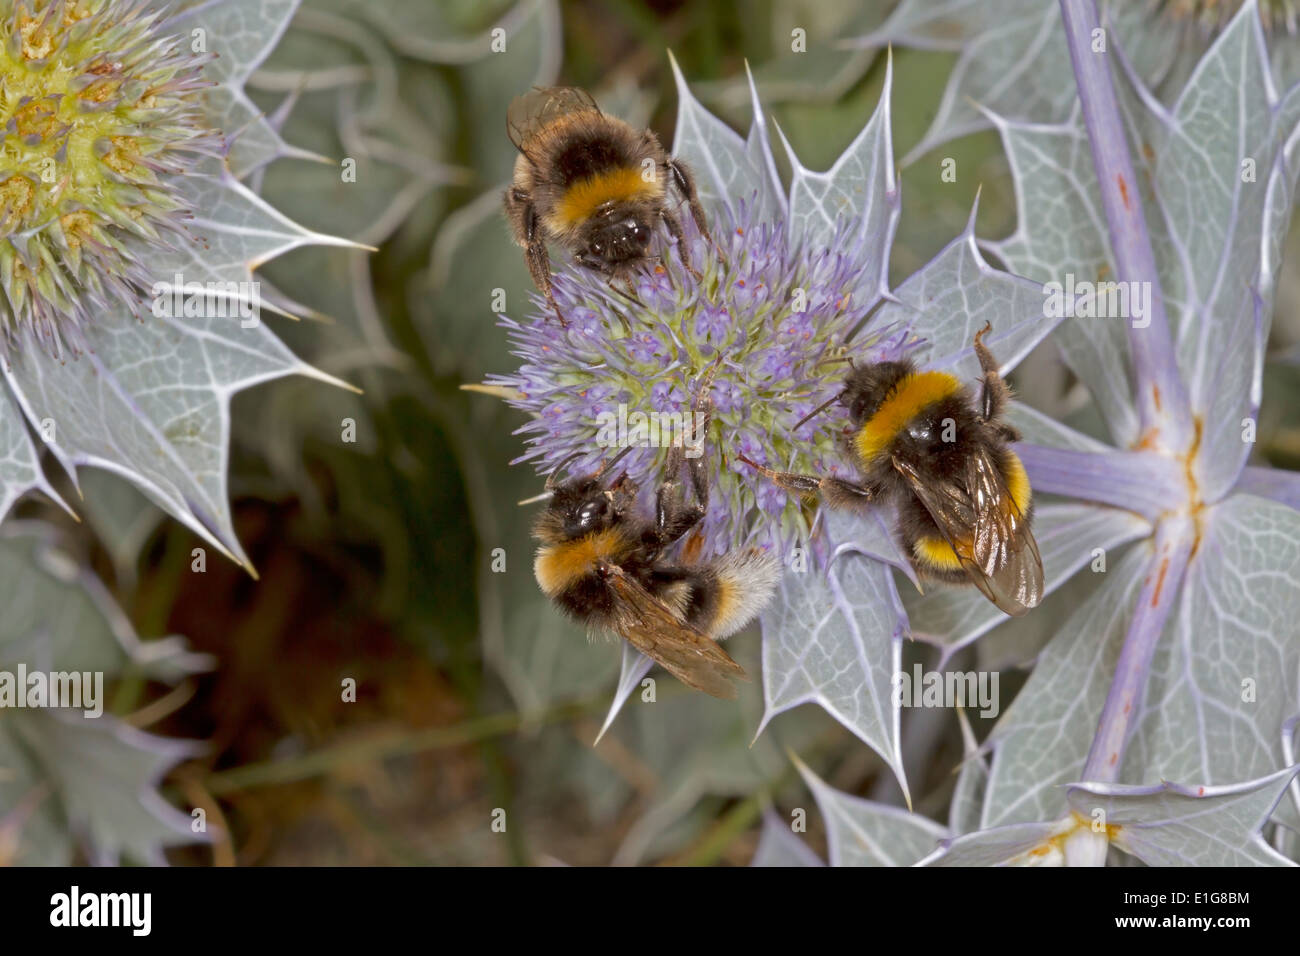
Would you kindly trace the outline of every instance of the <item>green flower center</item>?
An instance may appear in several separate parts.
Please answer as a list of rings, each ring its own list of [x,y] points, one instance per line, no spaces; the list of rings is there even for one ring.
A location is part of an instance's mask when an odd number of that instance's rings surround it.
[[[176,229],[183,206],[169,187],[168,177],[192,164],[192,146],[209,134],[197,102],[199,60],[177,42],[156,36],[157,16],[143,15],[137,4],[104,0],[54,0],[23,3],[0,0],[0,279],[5,295],[0,303],[0,323],[7,341],[25,324],[35,323],[47,339],[61,338],[88,313],[85,299],[111,288],[121,298],[124,286],[138,282],[145,257],[138,254],[141,243],[160,244]]]

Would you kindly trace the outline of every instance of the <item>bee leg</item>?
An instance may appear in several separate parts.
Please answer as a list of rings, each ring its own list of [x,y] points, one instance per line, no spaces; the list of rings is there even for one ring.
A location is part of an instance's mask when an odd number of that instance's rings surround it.
[[[692,413],[691,426],[694,430],[695,441],[692,449],[694,456],[686,455],[688,471],[697,500],[701,506],[707,509],[709,494],[707,478],[707,467],[704,455],[704,442],[709,430],[714,406],[709,394],[715,377],[724,359],[724,354],[720,353],[717,358],[704,374],[692,403]]]
[[[1011,391],[1000,376],[997,361],[982,340],[991,329],[991,323],[986,323],[985,327],[975,334],[974,341],[974,348],[982,370],[981,418],[987,423],[991,423],[1002,415],[1011,396]],[[1015,433],[1017,437],[1006,440],[1019,440],[1019,436],[1012,427],[998,424],[1006,432]]]
[[[655,532],[658,544],[663,546],[678,539],[698,523],[706,515],[709,499],[709,488],[704,450],[704,441],[710,425],[713,405],[709,395],[713,380],[722,361],[722,354],[717,359],[704,375],[692,404],[691,426],[694,440],[688,454],[684,441],[670,448],[665,469],[667,477],[657,491]],[[679,476],[684,462],[695,501],[687,503]]]
[[[706,221],[705,213],[691,173],[686,165],[676,160],[670,159],[665,163],[674,185],[687,201],[694,221],[699,231],[721,258],[721,254],[714,243]]]
[[[518,189],[507,190],[507,206],[520,217],[519,235],[525,248],[525,259],[534,284],[544,295],[552,311],[563,328],[568,326],[554,299],[551,286],[550,263],[535,208],[528,194]]]
[[[739,459],[752,467],[786,491],[807,497],[820,493],[826,502],[833,507],[855,507],[871,502],[876,495],[869,487],[833,476],[822,477],[786,472],[778,472],[758,464],[742,454]]]
[[[666,467],[667,478],[661,482],[656,491],[655,520],[649,535],[650,543],[657,548],[665,547],[680,538],[695,526],[705,515],[705,503],[700,501],[689,503],[685,500],[680,474],[683,457],[681,446],[675,446],[670,450]],[[695,484],[694,474],[691,483]]]
[[[680,256],[686,268],[697,281],[702,280],[702,274],[695,269],[691,262],[682,227],[676,216],[669,210],[663,209],[660,214],[662,219],[675,241]]]
[[[636,294],[635,289],[628,277],[622,276],[624,288],[621,288],[616,284],[619,276],[611,275],[606,282],[609,288],[638,306],[644,307],[642,302]]]

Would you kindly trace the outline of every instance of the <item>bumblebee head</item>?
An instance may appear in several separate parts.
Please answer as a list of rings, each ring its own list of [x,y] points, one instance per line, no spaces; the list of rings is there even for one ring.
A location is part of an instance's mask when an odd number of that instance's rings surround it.
[[[624,473],[607,485],[602,479],[606,472],[632,449],[626,448],[593,474],[575,477],[563,482],[556,482],[554,473],[546,483],[551,497],[548,506],[539,518],[534,530],[535,537],[546,544],[572,540],[605,530],[621,520],[623,513],[635,500],[637,487]]]
[[[908,362],[878,362],[866,365],[856,366],[847,378],[845,388],[838,398],[848,411],[852,423],[855,427],[865,424],[875,413],[898,383],[913,370]]]
[[[589,220],[584,231],[584,247],[578,257],[582,265],[604,272],[613,272],[621,265],[648,257],[652,235],[649,216],[635,204],[617,203],[605,206]]]
[[[615,499],[617,493],[594,478],[587,477],[560,484],[554,488],[549,505],[539,518],[534,535],[546,544],[572,540],[607,529],[619,519]]]

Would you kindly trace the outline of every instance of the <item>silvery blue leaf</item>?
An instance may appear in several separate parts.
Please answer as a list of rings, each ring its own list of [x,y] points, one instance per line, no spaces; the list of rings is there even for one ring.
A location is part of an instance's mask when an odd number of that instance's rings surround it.
[[[947,834],[945,828],[923,816],[898,808],[845,794],[829,786],[799,761],[799,771],[812,792],[825,821],[831,866],[907,866],[915,863],[930,853]]]
[[[1030,677],[990,735],[993,756],[980,824],[981,829],[1055,819],[1066,812],[1065,785],[1079,779],[1094,735],[1142,579],[1141,569],[1150,556],[1141,546],[1110,567],[1100,588],[1065,620],[1057,634],[1039,656]]]
[[[1150,524],[1131,512],[1083,504],[1052,504],[1039,505],[1035,511],[1034,533],[1043,560],[1046,593],[1050,594],[1078,571],[1096,560],[1098,548],[1105,554],[1150,533]],[[974,588],[936,588],[924,595],[907,594],[904,600],[914,637],[941,646],[945,660],[1007,619],[1006,615]]]
[[[1187,787],[1171,783],[1142,787],[1079,784],[1069,788],[1068,801],[1073,811],[1086,819],[1096,813],[1108,828],[1118,828],[1112,839],[1119,848],[1153,866],[1290,866],[1297,865],[1268,846],[1259,832],[1300,768],[1291,767],[1241,784]]]
[[[1063,320],[1045,316],[1046,297],[1041,284],[990,267],[981,255],[973,232],[978,203],[972,210],[965,230],[928,263],[902,283],[871,324],[886,327],[895,324],[908,327],[911,333],[923,340],[915,355],[921,365],[951,372],[966,381],[975,380],[982,374],[973,347],[974,336],[988,324],[992,326],[984,341],[1000,363],[1000,372],[1008,373]]]
[[[804,168],[782,132],[781,139],[792,168],[788,225],[790,235],[810,248],[822,248],[836,241],[849,244],[866,243],[868,268],[859,277],[859,295],[868,305],[888,294],[888,260],[900,212],[901,197],[894,165],[890,111],[893,63],[889,61],[879,103],[874,114],[828,172],[816,173]],[[854,223],[855,231],[843,237],[836,233],[845,218]]]
[[[754,867],[818,867],[826,865],[801,839],[793,833],[790,826],[781,820],[769,809],[764,812],[759,844],[750,865]]]
[[[228,158],[231,172],[241,180],[278,158],[292,158],[326,162],[325,158],[285,143],[260,109],[251,102],[244,90],[245,83],[280,40],[301,0],[199,0],[178,4],[163,0],[151,4],[169,15],[160,28],[167,34],[184,34],[191,44],[201,40],[208,52],[217,54],[205,69],[205,76],[217,84],[206,93],[205,104],[214,126],[226,131],[231,144]]]
[[[902,641],[907,625],[889,567],[855,553],[844,553],[823,570],[811,565],[805,573],[786,572],[770,607],[762,614],[763,646],[763,683],[766,707],[759,733],[776,715],[807,702],[815,702],[871,746],[892,769],[906,795],[907,791],[899,744],[900,711],[892,691],[893,679],[901,665]]]
[[[1169,779],[1219,785],[1262,777],[1284,764],[1280,728],[1295,714],[1300,695],[1300,643],[1294,639],[1300,614],[1300,514],[1287,506],[1248,495],[1233,495],[1207,514],[1196,553],[1190,562],[1181,598],[1157,648],[1121,778],[1136,784]]]
[[[1075,88],[1062,35],[1058,6],[1038,0],[904,0],[885,23],[871,34],[851,41],[855,48],[873,49],[890,43],[927,50],[951,50],[961,52],[929,130],[903,160],[905,166],[946,141],[989,127],[981,107],[1020,121],[1059,122],[1075,104]],[[1148,4],[1120,2],[1107,4],[1113,37],[1121,38],[1145,79],[1154,85],[1169,71],[1187,35],[1154,17]]]
[[[179,637],[140,641],[123,612],[112,602],[101,582],[52,545],[37,529],[15,524],[0,542],[0,604],[7,610],[0,622],[0,671],[16,683],[20,667],[28,674],[81,674],[82,707],[5,707],[0,728],[0,833],[12,856],[3,861],[29,865],[68,865],[79,845],[94,862],[115,863],[123,859],[160,864],[164,846],[206,839],[190,829],[191,818],[165,802],[155,788],[160,778],[177,760],[194,755],[195,745],[139,732],[106,712],[105,688],[128,665],[145,676],[169,682],[212,666],[211,658],[189,652]]]

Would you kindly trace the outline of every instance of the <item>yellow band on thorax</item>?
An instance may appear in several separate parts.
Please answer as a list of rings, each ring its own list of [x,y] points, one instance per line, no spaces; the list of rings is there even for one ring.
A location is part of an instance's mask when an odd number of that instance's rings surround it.
[[[859,431],[855,440],[856,449],[863,462],[871,462],[884,451],[910,421],[925,408],[957,393],[961,386],[955,376],[939,371],[924,371],[910,374],[903,379]]]
[[[579,181],[567,188],[555,211],[555,216],[560,225],[567,227],[575,225],[590,217],[603,203],[658,197],[661,193],[657,178],[645,179],[639,166],[626,166],[616,168]]]
[[[539,585],[544,592],[552,596],[561,592],[584,575],[590,573],[598,560],[617,564],[629,547],[628,539],[617,526],[573,540],[546,546],[540,549],[536,557],[534,569]]]

